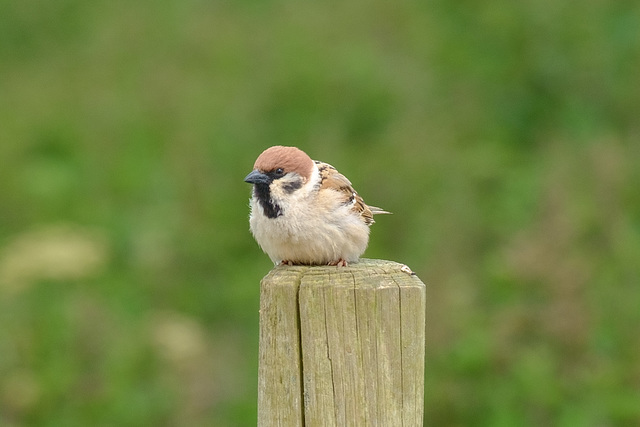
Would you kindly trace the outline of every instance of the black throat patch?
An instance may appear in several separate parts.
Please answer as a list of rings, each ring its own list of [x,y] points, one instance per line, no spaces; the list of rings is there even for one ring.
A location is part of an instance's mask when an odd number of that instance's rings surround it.
[[[254,184],[254,193],[259,202],[263,209],[264,214],[269,218],[273,219],[278,217],[282,215],[282,210],[280,206],[274,203],[271,197],[270,193],[269,184]]]

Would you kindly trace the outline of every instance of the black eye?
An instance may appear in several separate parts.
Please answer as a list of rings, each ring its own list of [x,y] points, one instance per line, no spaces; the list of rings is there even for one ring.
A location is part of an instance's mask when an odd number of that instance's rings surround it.
[[[284,169],[282,168],[277,168],[275,171],[275,175],[276,175],[280,176],[284,174]]]

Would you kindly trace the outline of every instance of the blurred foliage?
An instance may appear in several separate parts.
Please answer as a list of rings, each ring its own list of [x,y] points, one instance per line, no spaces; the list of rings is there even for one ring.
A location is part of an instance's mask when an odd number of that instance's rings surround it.
[[[0,10],[0,426],[171,425],[255,426],[257,386],[258,282],[271,266],[247,231],[249,187],[242,180],[263,148],[276,144],[295,145],[344,171],[367,201],[395,213],[375,223],[367,256],[407,262],[428,285],[428,336],[425,413],[426,425],[533,426],[611,426],[640,424],[640,84],[640,5],[629,1],[368,1],[335,2],[162,0],[158,1],[2,0]]]

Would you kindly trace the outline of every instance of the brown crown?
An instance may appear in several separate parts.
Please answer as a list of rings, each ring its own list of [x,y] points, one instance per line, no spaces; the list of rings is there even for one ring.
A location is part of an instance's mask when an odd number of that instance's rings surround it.
[[[296,147],[274,146],[265,150],[257,159],[254,165],[254,169],[264,172],[269,172],[279,168],[283,169],[285,173],[291,172],[295,172],[307,179],[310,177],[314,166],[314,161],[304,152]]]

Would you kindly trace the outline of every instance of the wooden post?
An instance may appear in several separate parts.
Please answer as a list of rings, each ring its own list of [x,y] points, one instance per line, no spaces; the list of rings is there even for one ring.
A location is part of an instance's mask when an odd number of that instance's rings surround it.
[[[259,363],[258,427],[375,426],[422,426],[423,415],[426,288],[424,284],[404,265],[389,261],[362,259],[359,263],[343,268],[331,266],[280,266],[273,269],[261,282]]]

